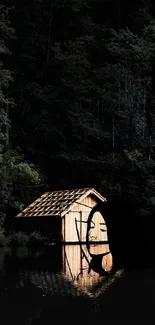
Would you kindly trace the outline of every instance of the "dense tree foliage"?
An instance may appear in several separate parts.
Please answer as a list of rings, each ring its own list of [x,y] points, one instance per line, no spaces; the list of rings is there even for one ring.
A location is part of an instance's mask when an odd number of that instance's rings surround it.
[[[16,205],[19,210],[47,187],[51,190],[80,187],[94,187],[109,199],[114,198],[130,201],[136,211],[137,217],[154,223],[155,199],[155,153],[154,149],[155,137],[155,23],[155,6],[153,1],[138,1],[134,3],[114,0],[101,1],[83,0],[36,0],[24,2],[17,0],[6,0],[1,7],[0,32],[1,37],[0,48],[1,63],[0,68],[0,116],[1,140],[3,147],[1,162],[1,193],[2,191],[1,213],[3,217],[7,214],[13,215],[14,210],[8,209],[8,201],[11,206]],[[46,178],[46,182],[38,182],[39,176],[37,169]],[[33,184],[27,184],[29,179]]]
[[[24,155],[12,148],[10,136],[10,129],[11,123],[10,116],[16,105],[14,99],[10,97],[10,84],[14,82],[13,73],[7,63],[11,58],[7,56],[11,56],[11,46],[15,38],[15,30],[10,26],[9,15],[10,9],[4,6],[0,6],[0,77],[0,194],[0,225],[4,224],[7,226],[14,214],[21,210],[27,202],[32,200],[32,196],[34,196],[39,189],[38,185],[41,184],[41,176],[31,163],[29,163],[25,160]]]

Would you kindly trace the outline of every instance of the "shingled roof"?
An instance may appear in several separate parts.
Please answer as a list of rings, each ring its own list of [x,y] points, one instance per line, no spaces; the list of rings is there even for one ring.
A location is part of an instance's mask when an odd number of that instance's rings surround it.
[[[107,200],[99,193],[93,188],[82,188],[82,189],[60,190],[59,191],[45,192],[42,196],[37,199],[20,213],[15,217],[28,217],[49,216],[62,216],[68,212],[77,202],[79,202],[84,199],[87,195],[91,194],[96,196],[96,197],[102,201],[103,201]]]

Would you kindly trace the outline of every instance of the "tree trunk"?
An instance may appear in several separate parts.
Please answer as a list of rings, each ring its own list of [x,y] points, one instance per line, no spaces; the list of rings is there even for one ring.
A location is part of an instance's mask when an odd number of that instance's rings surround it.
[[[146,105],[146,89],[144,86],[144,90],[143,103],[143,119],[144,117],[143,125],[143,129],[142,134],[143,142],[144,144],[145,130],[145,119]]]
[[[7,101],[6,108],[6,153],[9,149],[9,104]]]
[[[112,124],[112,145],[113,151],[114,153],[115,143],[115,120],[114,113],[113,111]]]
[[[148,160],[150,161],[151,160],[151,156],[152,144],[152,138],[150,134],[149,139],[149,153]]]
[[[51,32],[52,16],[52,6],[50,6],[49,13],[49,20],[48,33],[47,48],[46,64],[47,69],[49,66],[50,57],[50,53],[51,37]]]
[[[120,28],[120,0],[117,0],[117,27],[119,31]]]

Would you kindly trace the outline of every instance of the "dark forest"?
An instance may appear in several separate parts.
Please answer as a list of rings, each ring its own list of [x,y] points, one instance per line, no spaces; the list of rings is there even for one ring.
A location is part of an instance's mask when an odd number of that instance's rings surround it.
[[[111,202],[117,202],[118,210],[112,211],[114,219],[116,212],[120,214],[124,224],[130,225],[130,217],[139,225],[143,224],[143,236],[147,244],[153,245],[155,204],[155,2],[147,0],[133,2],[120,0],[36,0],[30,1],[8,0],[2,0],[0,7],[0,194],[0,225],[8,224],[15,215],[45,191],[73,188],[93,187]],[[130,216],[127,210],[129,206],[134,213]],[[123,205],[123,212],[119,213]]]

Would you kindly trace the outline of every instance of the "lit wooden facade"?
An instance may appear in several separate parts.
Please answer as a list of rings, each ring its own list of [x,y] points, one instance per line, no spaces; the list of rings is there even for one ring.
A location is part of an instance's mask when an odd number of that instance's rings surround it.
[[[66,213],[63,213],[62,218],[62,240],[65,242],[76,242],[80,241],[82,242],[86,242],[87,226],[88,217],[91,211],[91,210],[98,202],[97,198],[90,193],[87,196],[80,200]],[[103,222],[103,217],[99,214],[101,213],[96,212],[96,217],[98,221],[95,226],[95,229],[93,229],[94,234],[93,238],[96,234],[96,241],[103,241],[107,240],[107,232],[102,233],[100,230],[100,223]]]

